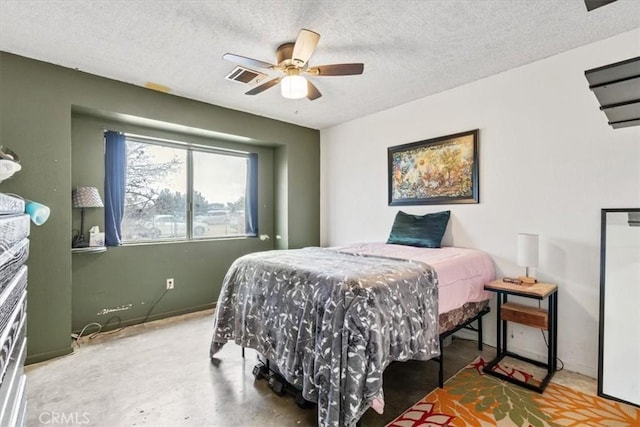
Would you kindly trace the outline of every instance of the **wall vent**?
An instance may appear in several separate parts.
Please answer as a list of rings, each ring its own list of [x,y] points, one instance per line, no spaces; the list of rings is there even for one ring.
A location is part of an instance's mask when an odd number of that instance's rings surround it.
[[[640,126],[640,57],[635,57],[627,60],[585,71],[585,76],[589,83],[589,87],[594,93],[601,106],[600,108],[605,114],[608,119],[608,123],[615,129],[633,126]]]
[[[614,2],[618,0],[584,0],[588,12],[598,8]]]
[[[239,66],[236,66],[225,78],[225,79],[239,83],[244,84],[257,84],[263,81],[267,76],[266,74],[253,70]]]

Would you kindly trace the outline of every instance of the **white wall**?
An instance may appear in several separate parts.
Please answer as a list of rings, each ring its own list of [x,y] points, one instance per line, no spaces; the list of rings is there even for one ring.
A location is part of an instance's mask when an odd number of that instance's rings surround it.
[[[539,279],[559,284],[559,356],[570,370],[596,377],[598,332],[600,208],[640,207],[640,128],[611,129],[584,77],[585,70],[638,56],[640,52],[640,29],[626,33],[447,91],[321,131],[321,237],[323,246],[386,239],[398,208],[387,205],[387,147],[480,128],[480,204],[401,207],[405,212],[424,213],[450,209],[452,214],[444,244],[484,249],[494,258],[499,276],[523,274],[523,269],[516,265],[516,235],[519,231],[540,234],[540,266],[534,273]],[[542,360],[546,354],[545,344],[539,331],[515,325],[511,348]],[[495,344],[495,316],[492,312],[487,324],[486,343]]]

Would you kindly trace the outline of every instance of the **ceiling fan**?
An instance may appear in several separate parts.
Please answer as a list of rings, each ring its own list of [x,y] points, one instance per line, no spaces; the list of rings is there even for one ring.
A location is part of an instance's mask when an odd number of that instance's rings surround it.
[[[247,95],[256,95],[280,83],[282,96],[286,98],[295,99],[306,97],[310,100],[314,100],[322,96],[316,86],[304,76],[345,76],[363,74],[364,64],[360,63],[351,63],[324,65],[310,67],[308,62],[315,50],[320,37],[318,33],[302,28],[295,43],[286,43],[277,48],[276,55],[277,64],[270,63],[226,52],[221,58],[249,68],[254,67],[280,71],[285,75],[267,81],[257,86],[245,93]]]

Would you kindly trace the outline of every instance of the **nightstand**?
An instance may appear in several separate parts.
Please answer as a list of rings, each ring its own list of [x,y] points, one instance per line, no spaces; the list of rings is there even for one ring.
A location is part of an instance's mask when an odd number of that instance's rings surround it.
[[[496,358],[487,364],[484,368],[485,373],[532,390],[542,393],[555,373],[557,366],[557,285],[548,283],[539,283],[527,285],[508,283],[501,281],[493,281],[484,286],[485,290],[495,292],[497,296],[497,339],[496,344],[497,354]],[[507,350],[507,320],[533,327],[548,330],[549,336],[547,362],[540,362],[514,353]],[[521,381],[507,376],[493,369],[506,355],[547,369],[547,374],[539,386]],[[517,296],[534,299],[539,301],[548,298],[548,310],[526,305],[508,302],[508,295]]]

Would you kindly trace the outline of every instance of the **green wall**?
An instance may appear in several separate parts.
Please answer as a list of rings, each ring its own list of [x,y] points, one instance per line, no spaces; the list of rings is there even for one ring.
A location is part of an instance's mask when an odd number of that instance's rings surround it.
[[[100,254],[73,254],[72,259],[72,331],[77,332],[90,323],[108,324],[110,328],[125,324],[138,323],[144,319],[156,300],[162,297],[151,313],[150,319],[211,307],[219,292],[225,272],[234,259],[248,252],[273,249],[273,240],[261,241],[257,239],[238,238],[212,242],[180,242],[132,245],[110,250]],[[82,113],[72,113],[72,187],[87,185],[98,187],[103,195],[104,171],[104,130],[106,129],[201,145],[255,152],[259,159],[259,233],[273,236],[274,198],[273,148],[263,145],[250,145],[147,127],[101,117],[97,111],[91,116],[85,108]],[[104,209],[87,209],[85,215],[85,230],[94,224],[104,231]],[[80,229],[80,212],[75,208],[72,212],[72,230]],[[175,290],[162,295],[166,289],[166,278],[175,278]]]
[[[294,248],[319,244],[319,135],[318,131],[149,90],[115,81],[1,52],[0,57],[0,142],[20,154],[23,171],[0,185],[0,191],[17,193],[50,206],[53,214],[45,225],[32,227],[28,293],[28,364],[71,352],[70,332],[88,321],[105,322],[111,315],[97,315],[102,309],[129,308],[115,313],[125,323],[139,322],[164,289],[164,278],[175,277],[176,289],[167,293],[154,310],[154,319],[211,306],[217,298],[223,276],[232,261],[244,253],[273,248]],[[256,238],[141,245],[112,248],[101,254],[70,256],[72,228],[78,228],[71,206],[70,196],[73,185],[94,185],[102,190],[103,169],[99,136],[106,122],[127,129],[142,126],[135,118],[151,119],[164,126],[147,125],[146,133],[178,132],[194,141],[211,131],[246,137],[259,150],[261,175],[260,198],[260,231],[270,235],[272,240],[262,241]],[[103,224],[99,212],[89,212],[85,225]],[[276,242],[275,235],[283,236]]]

